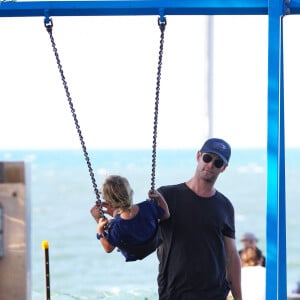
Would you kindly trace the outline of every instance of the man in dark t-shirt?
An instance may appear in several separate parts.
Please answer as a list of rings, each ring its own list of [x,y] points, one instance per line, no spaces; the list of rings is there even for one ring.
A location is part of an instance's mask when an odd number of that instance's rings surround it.
[[[235,243],[234,209],[230,201],[222,194],[214,188],[214,184],[219,174],[226,169],[231,153],[230,146],[222,139],[208,139],[197,153],[197,166],[195,174],[191,179],[184,183],[162,187],[158,189],[164,197],[168,205],[171,217],[160,225],[160,234],[163,242],[158,250],[159,268],[158,283],[160,300],[226,300],[229,290],[231,290],[235,300],[241,300],[240,275],[241,268],[239,256]]]

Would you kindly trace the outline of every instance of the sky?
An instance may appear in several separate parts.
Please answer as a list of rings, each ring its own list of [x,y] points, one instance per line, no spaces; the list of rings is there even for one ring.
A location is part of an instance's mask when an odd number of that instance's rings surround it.
[[[208,16],[167,16],[159,107],[157,148],[198,148],[209,135],[208,92],[208,71],[213,75],[212,88],[212,136],[226,139],[234,148],[266,148],[267,134],[268,16],[215,16],[211,18],[213,24],[212,49],[208,45]],[[122,148],[126,149],[151,148],[152,140],[156,79],[160,33],[157,23],[157,16],[122,17],[53,17],[53,34],[81,130],[88,149]],[[77,149],[81,147],[51,46],[42,17],[29,18],[0,18],[1,62],[0,80],[1,84],[0,137],[0,149]],[[299,16],[286,16],[284,21],[286,147],[300,147],[298,135],[299,121],[299,103],[300,43],[297,37],[300,20]]]

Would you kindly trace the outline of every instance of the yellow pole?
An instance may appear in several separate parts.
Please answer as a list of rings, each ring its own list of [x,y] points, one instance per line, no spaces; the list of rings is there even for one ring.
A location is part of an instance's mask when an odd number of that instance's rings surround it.
[[[49,258],[49,245],[48,241],[42,241],[42,249],[44,250],[45,266],[45,277],[46,283],[45,281],[46,291],[46,300],[50,300],[50,275]]]

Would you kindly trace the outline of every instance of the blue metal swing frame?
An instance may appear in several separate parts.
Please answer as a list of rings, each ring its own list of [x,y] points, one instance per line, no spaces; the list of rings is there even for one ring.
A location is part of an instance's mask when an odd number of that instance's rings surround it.
[[[300,0],[166,0],[136,0],[76,1],[55,1],[17,2],[1,0],[0,5],[0,17],[43,17],[47,19],[54,16],[123,16],[146,15],[156,15],[162,17],[169,15],[268,15],[268,106],[267,123],[268,127],[267,134],[267,256],[267,281],[266,300],[287,300],[286,253],[286,223],[285,168],[284,97],[283,52],[283,16],[290,14],[300,14]]]

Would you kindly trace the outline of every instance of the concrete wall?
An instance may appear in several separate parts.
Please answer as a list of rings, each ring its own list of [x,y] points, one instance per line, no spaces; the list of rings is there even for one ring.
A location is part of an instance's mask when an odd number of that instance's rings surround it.
[[[28,202],[26,198],[25,173],[25,165],[21,162],[0,162],[0,204],[2,207],[3,216],[2,221],[2,240],[0,237],[0,242],[2,242],[2,256],[0,259],[0,300],[30,300],[30,246],[28,214]]]

